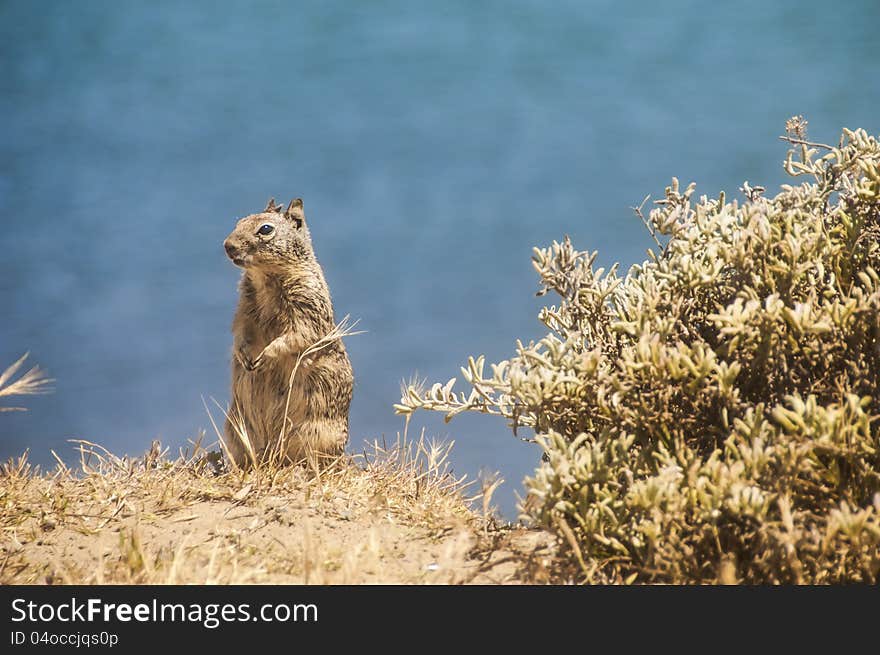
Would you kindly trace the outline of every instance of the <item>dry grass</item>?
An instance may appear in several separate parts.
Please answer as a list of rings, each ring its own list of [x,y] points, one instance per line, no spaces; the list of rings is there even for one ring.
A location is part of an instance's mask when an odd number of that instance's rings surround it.
[[[0,398],[14,396],[42,394],[50,391],[53,380],[47,377],[45,373],[37,366],[31,368],[16,380],[12,379],[27,358],[29,353],[25,354],[0,374]],[[24,411],[23,407],[8,407],[0,406],[0,412],[11,411]]]
[[[537,580],[533,571],[546,569],[547,539],[541,534],[497,526],[493,518],[473,510],[482,498],[479,492],[468,498],[469,485],[448,472],[449,447],[402,435],[392,445],[376,443],[360,456],[347,456],[322,469],[263,465],[246,470],[224,468],[219,452],[208,452],[198,444],[172,460],[158,442],[141,458],[118,457],[91,442],[77,442],[81,462],[75,471],[60,461],[50,473],[30,465],[27,454],[5,463],[0,471],[0,584],[48,583],[53,584],[296,583],[309,584],[516,582]]]

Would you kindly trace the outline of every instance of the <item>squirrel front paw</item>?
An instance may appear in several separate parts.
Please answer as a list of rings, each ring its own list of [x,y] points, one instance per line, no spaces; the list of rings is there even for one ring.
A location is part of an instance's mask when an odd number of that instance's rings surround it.
[[[236,358],[243,368],[248,371],[253,371],[257,369],[261,366],[263,361],[261,353],[256,359],[252,360],[243,346],[237,350],[235,354]]]

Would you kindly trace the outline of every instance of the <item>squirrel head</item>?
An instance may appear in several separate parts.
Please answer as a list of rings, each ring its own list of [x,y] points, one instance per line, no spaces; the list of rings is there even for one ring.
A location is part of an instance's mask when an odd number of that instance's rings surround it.
[[[262,212],[241,218],[224,243],[226,253],[236,266],[246,269],[266,269],[281,268],[293,264],[314,259],[314,254],[303,208],[303,201],[299,198],[292,200],[286,209],[276,204],[273,197]]]

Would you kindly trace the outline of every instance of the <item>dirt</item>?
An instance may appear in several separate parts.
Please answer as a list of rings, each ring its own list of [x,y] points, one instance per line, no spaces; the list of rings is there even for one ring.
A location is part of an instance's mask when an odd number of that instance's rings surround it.
[[[7,584],[30,583],[268,583],[291,584],[507,584],[544,582],[554,545],[548,533],[514,526],[503,526],[451,502],[439,508],[425,505],[431,498],[402,500],[375,493],[365,498],[358,473],[335,483],[278,485],[268,490],[246,478],[212,487],[199,487],[200,478],[184,493],[187,481],[174,474],[165,480],[112,477],[61,481],[23,476],[6,478],[0,502],[6,504],[0,548],[0,582]]]

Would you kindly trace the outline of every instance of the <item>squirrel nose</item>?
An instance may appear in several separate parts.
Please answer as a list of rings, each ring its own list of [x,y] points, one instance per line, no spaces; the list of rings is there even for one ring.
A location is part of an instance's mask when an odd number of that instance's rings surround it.
[[[237,247],[228,240],[224,242],[224,247],[228,256],[232,257],[237,251]]]

